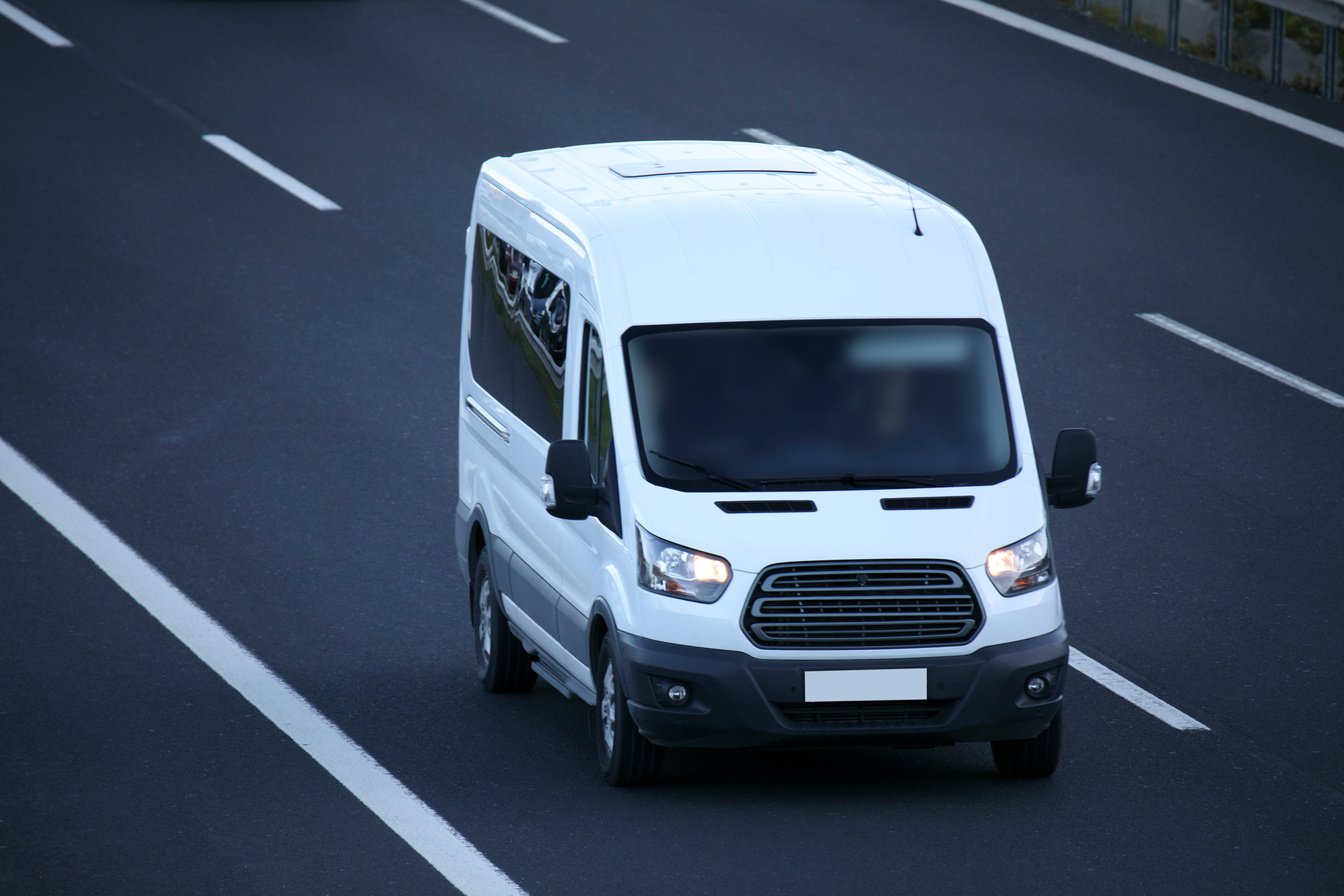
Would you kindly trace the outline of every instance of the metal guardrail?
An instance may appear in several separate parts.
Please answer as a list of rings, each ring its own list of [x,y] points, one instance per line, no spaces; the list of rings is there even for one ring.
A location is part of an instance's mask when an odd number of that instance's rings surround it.
[[[1209,59],[1222,67],[1254,74],[1276,85],[1287,83],[1291,86],[1320,93],[1327,100],[1341,99],[1341,31],[1344,27],[1344,0],[1133,0],[1072,0],[1072,6],[1093,12],[1101,18],[1173,50]],[[1196,40],[1183,34],[1183,16],[1197,18],[1211,27],[1206,37]],[[1266,9],[1268,13],[1267,27],[1237,27],[1248,19],[1263,21]],[[1320,48],[1314,53],[1304,48],[1304,42],[1314,46],[1319,39]]]
[[[1262,0],[1268,5],[1305,16],[1335,28],[1344,28],[1344,0]]]

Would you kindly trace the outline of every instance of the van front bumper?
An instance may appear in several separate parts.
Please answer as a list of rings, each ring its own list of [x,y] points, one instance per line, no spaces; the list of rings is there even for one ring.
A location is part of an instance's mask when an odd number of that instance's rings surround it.
[[[1045,636],[987,647],[963,656],[826,661],[760,659],[740,652],[691,647],[618,634],[616,649],[629,709],[642,735],[663,746],[722,747],[792,743],[848,741],[924,745],[1032,738],[1044,730],[1060,710],[1068,659],[1067,632],[1063,626]],[[804,703],[805,670],[927,668],[927,700],[884,703]],[[1024,684],[1033,673],[1056,671],[1055,689],[1045,700],[1027,697]],[[682,707],[667,706],[666,687],[677,682],[690,689],[690,700]]]

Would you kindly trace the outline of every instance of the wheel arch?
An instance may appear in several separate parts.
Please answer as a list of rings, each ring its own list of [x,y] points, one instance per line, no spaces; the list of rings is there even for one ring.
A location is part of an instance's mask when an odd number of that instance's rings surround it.
[[[587,639],[588,651],[587,661],[595,690],[597,686],[596,676],[598,675],[597,660],[603,640],[607,634],[616,631],[611,611],[604,599],[599,597],[594,603],[591,614]],[[611,639],[611,648],[618,670],[620,669],[618,640],[614,635]]]
[[[470,607],[475,592],[476,578],[475,572],[478,560],[482,553],[486,554],[490,569],[491,578],[496,582],[501,581],[494,565],[494,553],[487,550],[491,540],[489,525],[482,508],[478,504],[461,524],[465,535],[464,540],[465,546],[461,553],[465,562],[466,577],[469,585],[467,599]]]

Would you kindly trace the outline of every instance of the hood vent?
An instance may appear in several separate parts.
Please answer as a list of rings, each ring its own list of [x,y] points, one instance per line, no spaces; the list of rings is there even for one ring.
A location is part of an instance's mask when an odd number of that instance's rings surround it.
[[[881,505],[884,510],[918,510],[941,509],[966,509],[972,507],[974,500],[974,496],[936,496],[932,497],[886,498],[881,500]]]
[[[749,501],[721,501],[715,502],[717,507],[726,513],[734,514],[745,513],[791,513],[816,512],[817,508],[814,502],[810,500],[753,500]]]

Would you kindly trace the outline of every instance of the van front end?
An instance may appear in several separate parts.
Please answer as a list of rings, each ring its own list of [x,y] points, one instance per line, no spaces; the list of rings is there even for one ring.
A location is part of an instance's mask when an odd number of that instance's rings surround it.
[[[631,484],[639,546],[633,586],[625,591],[615,648],[631,714],[643,735],[659,745],[730,746],[825,740],[878,741],[916,745],[1034,738],[1050,725],[1062,705],[1069,648],[1036,471],[1031,469],[998,485],[893,499],[890,492],[865,490],[772,496],[770,501],[666,491],[641,481]]]
[[[921,746],[1037,738],[1061,710],[1068,655],[1067,634],[1063,625],[1048,634],[1015,643],[987,646],[965,655],[856,658],[843,660],[761,659],[739,652],[672,644],[625,634],[618,635],[618,659],[625,677],[629,710],[643,736],[660,746],[725,747],[794,743],[852,741]],[[834,676],[866,699],[807,700],[810,685],[820,675]],[[883,689],[902,689],[904,699],[881,699]],[[668,696],[679,686],[678,701]]]

